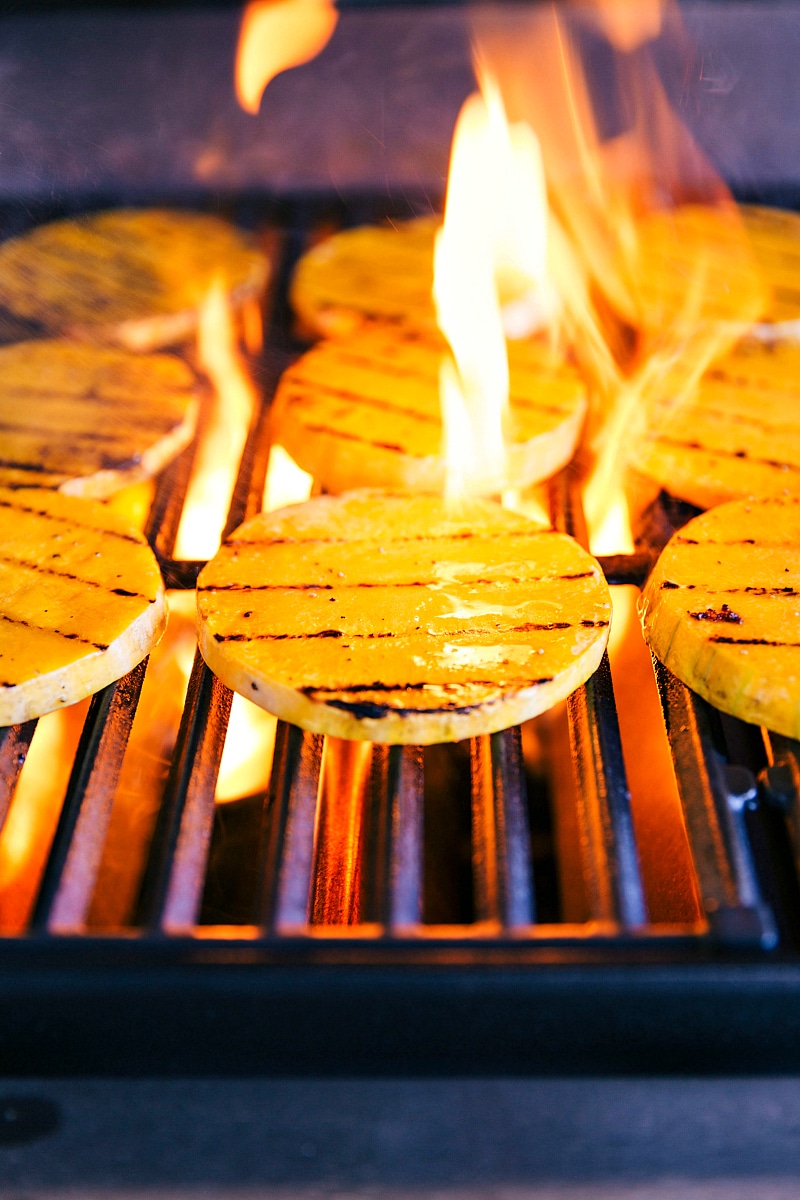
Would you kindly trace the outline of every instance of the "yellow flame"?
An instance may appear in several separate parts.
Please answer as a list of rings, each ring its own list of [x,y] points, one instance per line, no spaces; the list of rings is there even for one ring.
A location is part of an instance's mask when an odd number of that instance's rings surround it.
[[[271,511],[292,504],[301,502],[310,498],[313,482],[311,475],[301,469],[282,446],[275,444],[271,446],[263,499],[263,511]]]
[[[614,551],[631,546],[621,495],[626,466],[640,437],[652,428],[654,400],[661,420],[692,395],[702,371],[758,317],[764,302],[763,290],[743,226],[725,188],[672,107],[649,44],[659,34],[689,62],[689,49],[677,7],[671,0],[587,0],[582,4],[550,5],[519,11],[504,29],[476,10],[472,19],[480,59],[502,83],[503,98],[512,120],[527,119],[539,137],[552,209],[549,231],[549,269],[562,303],[561,330],[593,385],[593,402],[583,460],[591,478],[584,494],[592,544]],[[586,34],[595,44],[601,38],[614,69],[588,75],[583,47]],[[693,230],[680,214],[687,203],[702,204],[714,218]],[[611,116],[604,112],[600,86],[606,86]]]
[[[508,125],[498,86],[480,61],[477,66],[484,95],[476,93],[467,98],[457,120],[452,147],[443,226],[435,241],[433,294],[439,325],[453,353],[441,363],[440,383],[447,496],[501,492],[507,479],[507,456],[504,426],[508,421],[509,374],[503,304],[511,333],[522,336],[552,321],[557,303],[547,270],[547,209],[543,171],[536,137],[527,125]]]
[[[213,386],[207,423],[203,429],[176,541],[175,558],[209,559],[218,548],[255,402],[254,388],[238,349],[236,329],[226,292],[218,279],[212,286],[201,311],[198,329],[198,358]]]
[[[281,72],[312,60],[325,47],[336,27],[338,15],[332,0],[255,0],[247,5],[240,29],[235,72],[236,95],[240,105],[248,112],[257,115],[263,93],[270,81]]]

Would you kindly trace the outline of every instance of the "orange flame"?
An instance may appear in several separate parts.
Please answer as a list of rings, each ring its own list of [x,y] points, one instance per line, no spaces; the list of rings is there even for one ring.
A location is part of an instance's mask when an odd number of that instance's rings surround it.
[[[257,115],[263,93],[270,81],[281,72],[312,60],[327,44],[337,24],[338,15],[332,0],[253,0],[245,9],[240,30],[235,71],[235,85],[238,102],[248,112]]]
[[[443,226],[436,239],[433,292],[438,322],[453,352],[442,361],[440,383],[447,496],[451,498],[468,493],[501,492],[508,476],[504,426],[508,420],[509,371],[504,316],[510,332],[521,337],[553,320],[557,302],[547,270],[547,208],[541,158],[535,136],[527,124],[508,125],[498,87],[488,70],[477,64],[483,92],[468,97],[459,115],[453,138]]]
[[[550,270],[563,304],[562,330],[594,385],[594,407],[590,425],[591,478],[585,493],[587,516],[595,543],[611,509],[625,509],[618,495],[626,461],[646,427],[653,398],[667,390],[672,406],[686,401],[709,362],[747,329],[763,308],[764,297],[758,271],[737,211],[723,185],[673,109],[649,44],[658,37],[684,55],[689,52],[676,6],[663,0],[589,0],[585,3],[520,10],[501,26],[475,11],[474,26],[480,57],[502,82],[503,100],[512,120],[527,119],[540,139],[553,215],[550,228]],[[702,203],[716,218],[697,231],[681,216],[687,203]],[[616,536],[621,550],[630,544],[623,522],[616,534],[603,533],[603,549]]]
[[[175,551],[175,558],[208,559],[217,551],[255,402],[253,385],[238,349],[236,330],[225,289],[219,280],[211,288],[201,311],[198,329],[198,358],[213,386],[208,422],[203,430],[178,532]]]

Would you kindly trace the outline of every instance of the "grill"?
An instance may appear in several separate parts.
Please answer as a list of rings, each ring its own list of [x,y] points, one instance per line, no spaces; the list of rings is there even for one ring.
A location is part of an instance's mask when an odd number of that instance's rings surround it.
[[[215,805],[215,790],[232,698],[196,656],[166,782],[142,866],[135,912],[124,928],[99,932],[88,920],[123,760],[145,677],[146,663],[92,699],[28,927],[0,940],[0,1036],[7,1073],[469,1072],[796,1069],[800,1060],[796,996],[800,987],[800,746],[719,715],[658,666],[653,667],[677,783],[688,855],[682,921],[653,918],[637,842],[609,658],[544,732],[536,723],[453,747],[373,747],[357,771],[346,749],[279,723],[269,788],[231,805]],[[374,200],[321,204],[306,196],[275,208],[242,201],[245,217],[276,250],[275,287],[268,301],[266,349],[254,367],[264,400],[248,436],[227,520],[227,533],[260,507],[269,455],[268,403],[281,372],[296,353],[286,301],[286,282],[297,255],[323,224],[407,213]],[[175,560],[172,554],[193,458],[192,447],[159,478],[146,529],[170,588],[190,591],[202,564]],[[692,513],[663,495],[651,506],[639,553],[600,560],[612,585],[641,584],[664,536]],[[7,817],[36,726],[34,721],[0,736],[0,823]],[[587,543],[577,481],[568,470],[548,486],[553,525]]]
[[[724,1002],[768,975],[775,981],[774,999],[795,976],[796,881],[790,856],[800,854],[797,800],[800,747],[776,736],[754,747],[754,731],[713,711],[659,666],[654,668],[675,768],[699,905],[696,919],[677,926],[648,918],[609,661],[569,699],[563,718],[574,777],[573,847],[584,920],[562,919],[576,903],[552,881],[566,878],[551,824],[568,800],[553,778],[565,764],[545,761],[545,785],[526,768],[520,727],[451,747],[372,747],[358,771],[341,745],[279,723],[268,791],[229,805],[215,805],[215,789],[232,697],[197,656],[130,926],[102,934],[86,926],[121,767],[147,664],[92,699],[28,930],[0,940],[5,1054],[11,1070],[52,1069],[364,1069],[567,1065],[579,1046],[580,1064],[652,1065],[654,1053],[680,1063],[690,1041],[702,1065],[743,1017]],[[269,234],[284,253],[260,369],[265,399],[248,437],[227,521],[229,531],[259,507],[267,466],[269,395],[292,353],[283,282],[303,239],[273,227]],[[159,478],[147,529],[170,587],[190,590],[201,564],[171,558],[192,459],[192,448]],[[2,813],[7,815],[36,725],[31,723],[2,733]],[[548,486],[552,522],[586,541],[577,483],[568,469]],[[611,584],[642,583],[653,546],[636,553],[600,560]],[[682,1024],[699,985],[712,988],[714,1037]],[[661,496],[649,524],[662,531],[687,516],[685,508]],[[763,1052],[768,1026],[760,1017],[735,1058]],[[616,994],[619,1011],[600,1025],[592,1009]]]

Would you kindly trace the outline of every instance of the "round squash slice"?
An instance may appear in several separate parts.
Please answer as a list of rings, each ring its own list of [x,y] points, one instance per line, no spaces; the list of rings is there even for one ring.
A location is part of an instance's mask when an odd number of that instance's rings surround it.
[[[762,497],[800,494],[800,413],[798,383],[800,376],[800,345],[788,341],[770,342],[747,338],[710,366],[689,399],[676,398],[670,390],[670,376],[666,375],[647,416],[647,430],[636,446],[632,459],[635,468],[675,496],[703,508],[752,495]]]
[[[437,328],[432,294],[434,242],[442,218],[432,216],[387,226],[363,226],[337,233],[314,247],[300,259],[292,281],[290,297],[294,309],[303,324],[312,334],[333,337],[347,335],[366,323],[377,321],[432,330]]]
[[[57,339],[19,343],[0,348],[0,486],[30,486],[53,488],[72,494],[102,498],[127,485],[156,474],[189,443],[194,433],[198,401],[195,375],[183,360],[168,354],[139,355],[121,350]]]
[[[800,500],[771,498],[730,503],[696,517],[674,535],[663,552],[642,594],[641,612],[645,638],[657,657],[671,672],[716,707],[743,720],[764,725],[791,738],[800,738]]]
[[[778,259],[766,231],[771,221],[769,210],[697,205],[654,211],[641,220],[637,229],[639,252],[630,285],[637,309],[631,319],[649,334],[658,337],[664,329],[674,331],[677,324],[693,331],[698,322],[739,325],[739,332],[753,321],[778,322],[785,320],[785,307],[780,300]],[[784,250],[791,245],[791,239],[785,238]]]
[[[447,347],[440,334],[375,326],[346,339],[320,343],[285,372],[275,398],[274,437],[330,493],[362,486],[382,486],[432,492],[443,490],[445,477],[439,392],[439,365]],[[510,405],[511,421],[507,487],[522,487],[551,476],[572,458],[582,430],[587,407],[586,387],[578,374],[544,343],[528,341],[508,342],[511,389]]]
[[[536,715],[570,693],[597,668],[607,641],[611,611],[610,593],[597,562],[568,536],[542,528],[490,501],[468,500],[449,507],[441,497],[401,495],[361,490],[338,497],[326,496],[255,518],[235,531],[198,579],[199,646],[207,663],[224,683],[285,720],[314,731],[351,739],[428,744],[493,732]]]
[[[139,663],[159,640],[166,626],[166,606],[160,573],[153,552],[132,525],[103,506],[83,499],[35,489],[0,490],[0,726],[17,724],[81,700],[121,677]]]
[[[259,296],[269,272],[265,258],[240,231],[215,216],[157,209],[131,210],[121,209],[56,221],[39,227],[0,246],[0,302],[14,317],[37,323],[42,331],[122,345],[132,350],[147,350],[184,341],[196,328],[199,308],[215,280],[223,285],[235,305]]]

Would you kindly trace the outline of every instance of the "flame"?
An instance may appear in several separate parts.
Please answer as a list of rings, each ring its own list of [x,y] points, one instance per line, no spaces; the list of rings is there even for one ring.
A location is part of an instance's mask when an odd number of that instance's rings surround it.
[[[764,291],[746,234],[730,196],[675,111],[655,62],[654,40],[688,73],[692,56],[675,5],[664,0],[589,0],[585,3],[520,9],[502,27],[475,9],[472,24],[480,61],[502,82],[503,101],[512,120],[527,120],[539,138],[550,200],[549,269],[561,301],[561,337],[570,343],[592,386],[593,405],[583,460],[589,477],[584,499],[593,545],[619,550],[631,545],[621,490],[625,467],[648,424],[656,396],[664,419],[690,396],[706,366],[744,332],[764,308]],[[687,204],[703,204],[715,217],[697,230],[682,215]]]
[[[235,70],[236,96],[242,108],[254,115],[258,113],[263,92],[271,80],[281,72],[312,60],[328,43],[338,22],[338,14],[332,0],[254,0],[245,8],[240,29]]]
[[[227,512],[227,502],[231,496],[255,403],[254,388],[237,345],[237,331],[226,292],[221,280],[215,280],[201,309],[198,330],[198,360],[208,375],[213,387],[207,422],[201,432],[200,443],[176,541],[175,558],[209,559],[218,548]]]
[[[476,67],[483,92],[466,98],[454,131],[443,225],[435,241],[433,293],[438,323],[453,353],[442,360],[440,384],[447,497],[502,491],[508,475],[505,429],[508,424],[509,366],[505,340],[506,331],[520,337],[551,322],[558,304],[549,278],[547,263],[547,209],[543,169],[538,144],[531,128],[523,123],[508,125],[498,85],[480,60]]]
[[[299,467],[283,447],[273,443],[270,452],[263,499],[263,510],[268,512],[292,504],[302,502],[310,497],[313,483],[312,476]]]

